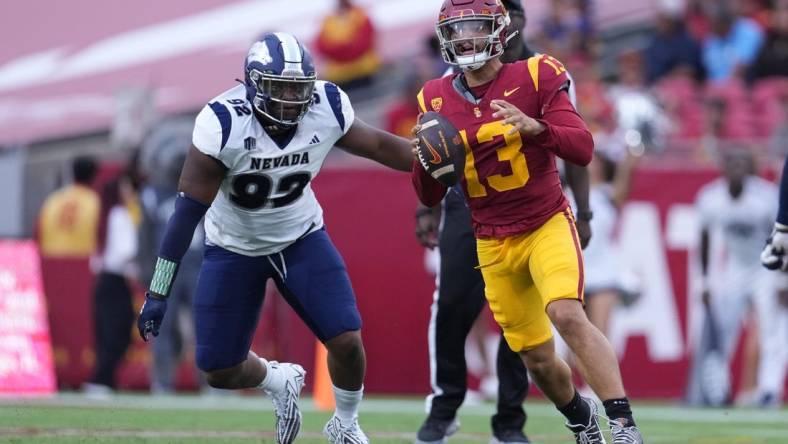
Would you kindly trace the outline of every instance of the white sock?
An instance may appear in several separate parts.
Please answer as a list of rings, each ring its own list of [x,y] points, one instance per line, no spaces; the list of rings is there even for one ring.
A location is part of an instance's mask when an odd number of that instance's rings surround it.
[[[363,396],[363,387],[356,391],[352,391],[344,390],[332,385],[336,406],[335,416],[337,416],[343,424],[351,424],[353,420],[357,418],[358,414],[358,409]]]
[[[257,387],[269,392],[278,392],[284,389],[286,380],[282,371],[277,365],[273,365],[268,361],[262,358],[259,358],[261,363],[266,369],[266,375],[263,380]]]

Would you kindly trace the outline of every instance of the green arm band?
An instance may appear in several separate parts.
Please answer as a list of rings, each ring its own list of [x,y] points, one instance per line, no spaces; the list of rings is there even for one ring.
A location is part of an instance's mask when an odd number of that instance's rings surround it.
[[[168,297],[170,290],[178,269],[178,263],[159,257],[156,263],[153,276],[150,287],[150,291],[155,294],[165,298]]]

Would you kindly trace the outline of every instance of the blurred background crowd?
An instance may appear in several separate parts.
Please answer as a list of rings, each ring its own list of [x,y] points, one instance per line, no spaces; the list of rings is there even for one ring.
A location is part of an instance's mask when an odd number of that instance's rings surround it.
[[[63,42],[63,25],[35,40],[0,51],[0,154],[0,195],[5,207],[0,217],[0,237],[37,240],[59,388],[84,390],[102,397],[116,389],[149,389],[157,393],[202,387],[191,363],[190,297],[199,267],[202,239],[197,235],[181,268],[163,333],[148,350],[133,335],[132,324],[150,279],[158,243],[172,207],[179,171],[190,142],[193,117],[203,104],[240,78],[244,47],[263,31],[284,29],[302,38],[317,58],[319,77],[336,82],[349,93],[359,118],[407,137],[418,113],[415,96],[424,82],[446,71],[432,26],[441,1],[309,0],[283,11],[279,1],[263,0],[230,3],[177,1],[150,17],[133,13]],[[787,318],[783,283],[742,293],[748,304],[722,306],[742,312],[735,338],[722,357],[734,376],[718,401],[691,393],[704,359],[696,353],[704,333],[704,304],[714,304],[714,283],[725,269],[727,230],[705,220],[695,200],[702,187],[721,175],[729,184],[759,175],[772,182],[777,177],[788,150],[788,0],[526,0],[524,37],[530,48],[562,60],[574,79],[579,110],[594,134],[597,158],[591,166],[592,187],[609,187],[612,205],[603,199],[594,235],[608,248],[600,257],[615,256],[619,276],[597,289],[611,293],[610,302],[594,309],[594,319],[618,349],[625,380],[635,396],[683,399],[693,403],[734,402],[772,406],[782,403],[788,334],[782,329],[763,331],[754,300],[766,297]],[[433,284],[412,231],[415,202],[406,176],[384,171],[335,150],[315,186],[337,243],[346,257],[364,318],[370,359],[368,392],[424,393],[428,391],[426,328]],[[268,297],[255,346],[268,356],[311,362],[315,347],[280,299]],[[486,316],[479,334],[469,344],[474,383],[484,397],[490,359],[486,344],[498,337]],[[714,259],[709,267],[700,265],[699,239],[712,230]],[[413,368],[391,376],[398,355],[422,357]],[[762,380],[765,353],[779,369],[768,385]],[[100,14],[107,6],[87,0],[77,3]],[[762,221],[764,241],[773,220]],[[746,266],[759,264],[757,253]]]

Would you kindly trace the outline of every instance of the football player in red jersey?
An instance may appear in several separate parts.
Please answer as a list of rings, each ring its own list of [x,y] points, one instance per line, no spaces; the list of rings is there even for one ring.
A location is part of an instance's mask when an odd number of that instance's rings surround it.
[[[596,416],[596,403],[579,396],[571,380],[571,370],[556,353],[550,327],[554,325],[576,356],[583,377],[603,402],[615,443],[643,443],[623,388],[615,352],[602,334],[589,322],[583,309],[583,259],[574,219],[560,185],[555,155],[580,166],[589,164],[593,150],[593,138],[567,96],[569,81],[562,63],[547,55],[537,55],[525,61],[505,64],[499,60],[507,40],[508,15],[499,0],[444,0],[436,27],[445,61],[461,68],[463,73],[427,82],[417,97],[421,112],[438,111],[460,131],[466,146],[465,169],[461,184],[471,211],[480,266],[485,283],[485,295],[511,349],[520,352],[537,385],[567,418],[567,424],[579,443],[605,443]],[[413,182],[421,202],[434,207],[447,191],[414,160]]]

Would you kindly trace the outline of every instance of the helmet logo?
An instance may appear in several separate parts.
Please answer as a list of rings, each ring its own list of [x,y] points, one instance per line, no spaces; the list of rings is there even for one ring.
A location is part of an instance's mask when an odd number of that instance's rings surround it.
[[[265,65],[267,65],[273,62],[273,58],[271,56],[267,46],[263,41],[258,41],[250,48],[248,60],[251,61],[258,61]]]
[[[266,33],[260,40],[252,44],[246,57],[245,78],[247,97],[257,113],[265,117],[267,126],[294,126],[302,119],[311,106],[316,77],[310,55],[307,50],[291,35],[283,33]]]
[[[442,99],[441,97],[432,98],[430,103],[432,108],[435,112],[440,112],[440,111],[442,107]]]

